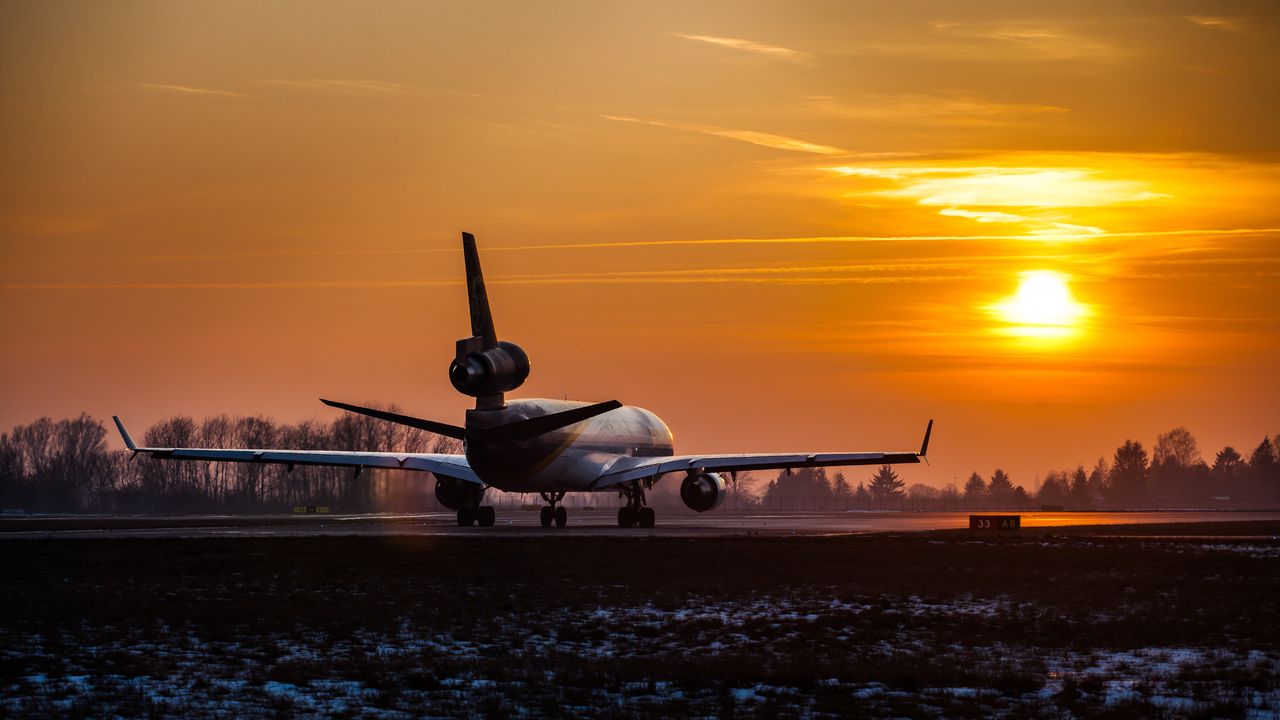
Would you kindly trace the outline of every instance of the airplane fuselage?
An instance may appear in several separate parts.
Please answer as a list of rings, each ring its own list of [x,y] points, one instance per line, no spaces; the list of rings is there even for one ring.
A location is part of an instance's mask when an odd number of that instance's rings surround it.
[[[577,491],[592,489],[591,485],[621,459],[636,457],[661,457],[674,455],[673,436],[666,424],[652,412],[638,407],[624,406],[601,415],[524,441],[478,439],[469,435],[465,441],[465,454],[469,465],[480,479],[496,489],[511,492]],[[467,411],[466,427],[482,429],[587,406],[588,403],[549,399],[510,399],[502,409]]]

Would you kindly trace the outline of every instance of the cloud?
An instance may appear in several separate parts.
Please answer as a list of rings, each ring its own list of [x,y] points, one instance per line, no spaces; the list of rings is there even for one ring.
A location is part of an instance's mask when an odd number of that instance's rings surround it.
[[[137,84],[142,88],[153,90],[203,96],[234,97],[250,97],[244,94],[231,91],[170,84],[142,82]]]
[[[940,168],[936,169],[914,168],[915,178],[904,181],[900,188],[878,192],[885,195],[915,198],[922,205],[1062,208],[1067,207],[1104,207],[1122,203],[1143,202],[1169,197],[1149,190],[1138,181],[1099,178],[1089,171],[1080,169],[1020,168]]]
[[[267,79],[260,81],[265,84],[286,87],[347,94],[386,95],[411,95],[417,93],[417,88],[405,84],[366,79],[362,80],[330,79],[310,78],[312,79]]]
[[[1113,60],[1128,53],[1116,46],[1059,26],[1037,23],[934,23],[933,27],[941,34],[991,43],[1050,60],[1084,59],[1101,60]]]
[[[963,125],[1000,125],[1025,119],[1069,113],[1069,108],[1054,105],[1006,103],[990,101],[960,93],[943,93],[937,94],[863,95],[848,101],[838,101],[828,96],[807,97],[810,111],[823,116],[864,120],[883,120],[895,123]]]
[[[1246,33],[1245,22],[1243,18],[1210,16],[1191,15],[1184,18],[1195,24],[1203,27],[1212,29],[1238,33]]]
[[[753,131],[730,129],[698,124],[668,122],[623,116],[603,115],[604,118],[612,121],[642,124],[727,138],[760,146],[781,150],[830,155],[846,154],[846,150],[789,137]]]
[[[677,34],[675,37],[751,53],[772,59],[801,64],[811,64],[815,59],[812,54],[783,47],[769,45],[738,38],[699,35]]]
[[[373,96],[408,96],[419,95],[425,92],[438,92],[470,97],[480,97],[478,94],[446,89],[425,88],[408,84],[369,79],[345,79],[321,78],[282,79],[261,79],[261,83],[274,86],[339,94],[351,94]]]
[[[1060,25],[1031,22],[943,22],[932,22],[933,35],[920,41],[871,43],[857,48],[856,54],[896,57],[925,58],[956,61],[1022,61],[1027,60],[1050,61],[1079,60],[1101,62],[1113,62],[1131,56],[1128,49],[1079,33]]]

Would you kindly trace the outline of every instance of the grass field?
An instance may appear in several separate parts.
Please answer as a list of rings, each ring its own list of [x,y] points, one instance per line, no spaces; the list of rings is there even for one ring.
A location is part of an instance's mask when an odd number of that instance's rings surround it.
[[[1212,540],[1101,537],[1064,532],[983,539],[961,532],[888,536],[776,538],[451,538],[447,537],[100,540],[11,540],[0,543],[6,581],[0,605],[0,716],[384,716],[920,716],[1275,716],[1280,710],[1280,548],[1276,523],[1214,523]]]

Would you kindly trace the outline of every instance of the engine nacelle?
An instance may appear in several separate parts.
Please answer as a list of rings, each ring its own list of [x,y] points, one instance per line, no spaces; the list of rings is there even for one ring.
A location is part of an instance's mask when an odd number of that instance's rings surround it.
[[[514,343],[500,341],[497,347],[480,352],[473,352],[451,362],[449,374],[452,385],[461,393],[475,397],[500,394],[518,388],[528,377],[530,370],[529,359],[524,350]]]
[[[691,509],[697,512],[705,512],[715,508],[722,504],[727,494],[724,480],[716,473],[699,472],[689,474],[682,483],[680,489],[680,496],[683,502]]]
[[[484,486],[463,480],[438,475],[435,486],[435,497],[441,505],[451,510],[457,510],[464,507],[476,507],[480,504],[485,491]]]

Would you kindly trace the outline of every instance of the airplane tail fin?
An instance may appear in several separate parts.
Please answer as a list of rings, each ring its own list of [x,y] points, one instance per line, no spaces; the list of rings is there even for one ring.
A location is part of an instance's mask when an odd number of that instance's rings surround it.
[[[488,299],[479,257],[474,236],[468,232],[463,232],[462,237],[472,333],[473,337],[482,338],[482,347],[471,349],[487,350],[496,347],[498,342]]]
[[[920,458],[927,458],[927,452],[934,420],[929,419],[919,454]]]
[[[474,236],[464,231],[462,235],[472,335],[456,342],[455,357],[449,368],[450,381],[459,392],[477,398],[476,409],[499,409],[504,407],[503,393],[519,387],[527,377],[530,369],[528,356],[518,345],[497,339]]]

